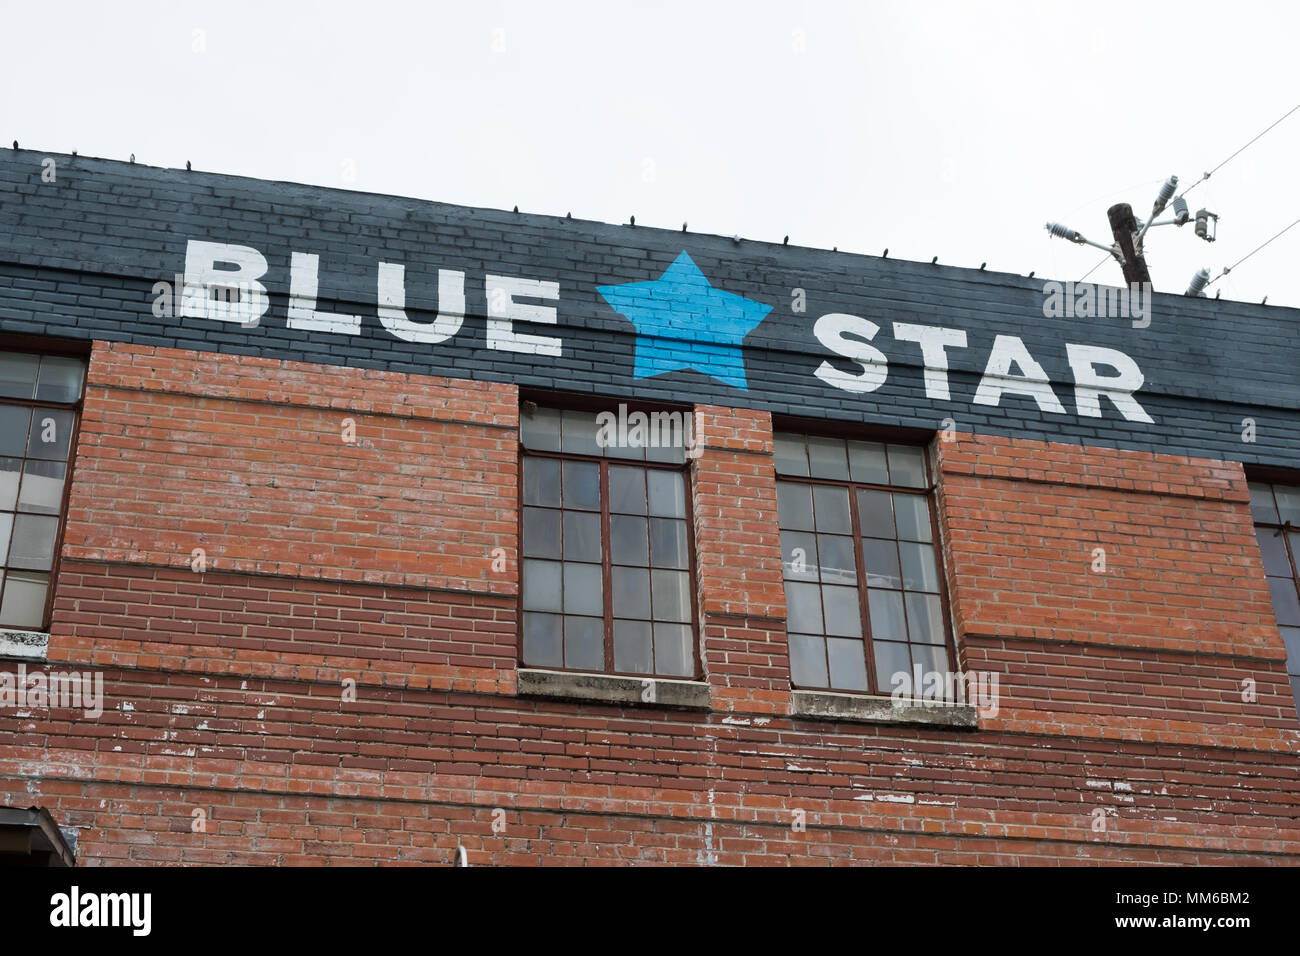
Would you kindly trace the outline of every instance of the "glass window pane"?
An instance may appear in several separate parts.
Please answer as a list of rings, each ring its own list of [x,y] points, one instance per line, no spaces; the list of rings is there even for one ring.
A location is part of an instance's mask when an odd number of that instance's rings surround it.
[[[817,557],[823,583],[856,585],[857,581],[853,541],[851,536],[817,534]]]
[[[809,472],[806,448],[802,436],[785,433],[775,433],[774,438],[774,463],[777,474],[800,476],[808,476]]]
[[[920,447],[889,444],[887,447],[891,480],[892,484],[907,487],[926,487],[924,450]]]
[[[580,614],[603,615],[602,569],[600,565],[584,564],[565,562],[563,566],[563,610],[568,614]]]
[[[783,529],[813,531],[812,499],[810,485],[787,482],[777,482],[779,526]]]
[[[649,470],[647,474],[649,493],[649,511],[651,515],[670,517],[686,517],[685,496],[683,475],[676,471]]]
[[[884,444],[878,443],[848,441],[848,448],[851,479],[856,482],[885,485],[889,483]]]
[[[42,626],[48,585],[48,575],[19,572],[9,572],[5,579],[3,601],[0,605],[0,625],[24,628],[38,628]]]
[[[823,633],[820,599],[820,590],[818,585],[787,581],[785,587],[787,602],[787,618],[788,630],[816,634]]]
[[[8,562],[9,566],[48,571],[51,567],[58,524],[58,518],[25,514],[19,514],[14,517],[13,537]]]
[[[563,519],[563,557],[569,561],[584,561],[599,562],[602,558],[601,535],[601,516],[597,513],[565,511]]]
[[[931,545],[903,541],[899,543],[901,566],[904,588],[911,590],[936,592],[939,588],[938,575],[935,560],[935,548]]]
[[[562,644],[562,619],[561,615],[530,612],[525,612],[523,616],[524,624],[523,647],[523,658],[525,665],[539,667],[563,667]]]
[[[1291,578],[1271,577],[1267,579],[1272,593],[1272,601],[1278,624],[1282,626],[1300,626],[1300,599],[1298,599],[1295,581]]]
[[[615,620],[614,625],[614,642],[615,670],[619,672],[653,674],[651,626],[647,621],[633,621]]]
[[[888,492],[869,490],[858,490],[859,521],[861,533],[865,537],[895,537],[895,527],[891,504],[891,496]]]
[[[813,581],[818,580],[818,555],[815,536],[809,532],[780,531],[782,553],[783,573],[785,577],[796,580]]]
[[[72,435],[74,416],[73,411],[44,408],[34,410],[31,430],[29,435],[27,455],[32,458],[67,461]]]
[[[897,589],[902,587],[902,583],[896,542],[891,539],[865,538],[862,543],[864,562],[868,585]]]
[[[567,509],[588,510],[600,510],[599,479],[600,466],[593,462],[564,461],[562,465],[564,505]]]
[[[864,691],[868,690],[865,657],[865,646],[861,640],[848,640],[840,638],[828,638],[826,642],[829,660],[830,687],[837,690]]]
[[[603,621],[599,618],[571,616],[567,614],[564,618],[564,641],[565,667],[586,670],[603,670],[605,665],[603,639]]]
[[[1300,487],[1275,485],[1274,491],[1281,523],[1290,522],[1300,526]]]
[[[818,531],[842,534],[851,534],[852,527],[849,513],[847,488],[830,486],[815,486],[813,490],[815,520]]]
[[[908,628],[911,640],[924,643],[941,644],[945,643],[945,635],[941,601],[937,595],[922,593],[909,593],[905,595]]]
[[[693,431],[688,435],[683,436],[683,443],[668,445],[650,446],[645,449],[645,457],[646,461],[674,464],[683,464],[686,460],[686,450],[694,443],[703,441],[703,437],[696,437]],[[666,437],[661,434],[661,441]]]
[[[648,620],[650,616],[650,580],[649,573],[646,569],[614,567],[611,571],[613,613],[615,617]]]
[[[544,558],[561,558],[561,512],[557,510],[525,507],[523,525],[523,553],[525,557]]]
[[[1294,628],[1284,627],[1279,629],[1286,648],[1289,673],[1300,673],[1300,627]]]
[[[523,606],[526,610],[561,611],[561,565],[557,562],[533,560],[524,560],[523,565]]]
[[[686,625],[654,623],[654,634],[655,669],[658,674],[669,676],[686,677],[693,676],[692,650],[691,646],[692,634],[691,628]]]
[[[61,356],[45,356],[41,359],[36,399],[40,401],[67,403],[74,403],[80,398],[84,364],[81,359]]]
[[[847,637],[862,637],[858,588],[829,585],[822,585],[822,600],[825,618],[825,633]]]
[[[1272,485],[1263,483],[1248,482],[1253,520],[1258,523],[1280,524],[1272,492]]]
[[[824,688],[828,686],[827,664],[824,639],[818,636],[795,634],[789,634],[789,648],[791,679],[793,684],[800,687]]]
[[[902,593],[894,591],[868,588],[868,602],[873,640],[906,640]]]
[[[0,458],[0,509],[13,510],[16,505],[19,482],[20,470],[22,466],[22,460],[18,458]]]
[[[0,405],[0,455],[4,456],[21,457],[25,454],[28,441],[28,428],[32,414],[32,409],[28,407],[4,405]]]
[[[687,622],[691,621],[691,600],[689,586],[689,577],[686,573],[673,571],[653,570],[651,574],[653,601],[653,616],[655,620],[664,621]]]
[[[4,562],[8,555],[14,515],[6,513],[0,513],[0,562]]]
[[[653,566],[682,569],[688,568],[688,556],[686,523],[684,519],[651,518],[649,524],[650,528],[651,562]]]
[[[922,495],[894,494],[893,499],[898,537],[905,540],[928,542],[932,541],[932,529],[928,498]]]
[[[649,557],[647,531],[647,519],[633,516],[610,515],[610,540],[611,561],[616,564],[645,566],[649,564]]]
[[[598,442],[599,429],[594,412],[565,409],[562,413],[562,449],[565,454],[602,455],[602,450]]]
[[[0,353],[0,396],[21,399],[30,399],[34,397],[38,366],[40,359],[37,355],[21,353]]]
[[[608,469],[610,508],[611,513],[636,514],[643,515],[647,513],[646,494],[646,468],[612,465]]]
[[[524,504],[560,507],[560,462],[554,459],[527,457],[523,460]]]
[[[935,699],[947,698],[947,675],[950,673],[948,663],[946,647],[934,645],[914,645],[910,647],[914,670],[919,665],[922,672],[922,695]],[[934,686],[926,675],[931,674],[941,675],[936,682],[938,686]],[[929,692],[925,693],[928,685]]]
[[[59,461],[49,461],[29,460],[25,466],[18,506],[20,510],[55,515],[59,514],[62,504],[66,463]]]
[[[809,436],[807,440],[811,475],[818,478],[842,480],[847,480],[849,476],[848,465],[844,440],[819,436]]]
[[[1292,572],[1291,567],[1282,535],[1271,529],[1258,529],[1258,541],[1266,574],[1270,575],[1291,577]]]
[[[527,410],[521,411],[520,418],[521,442],[527,449],[557,452],[561,451],[560,440],[560,412],[554,409],[538,408],[530,414]]]
[[[878,692],[887,696],[897,688],[909,686],[912,681],[911,662],[907,644],[881,641],[873,641],[872,645],[876,674]]]

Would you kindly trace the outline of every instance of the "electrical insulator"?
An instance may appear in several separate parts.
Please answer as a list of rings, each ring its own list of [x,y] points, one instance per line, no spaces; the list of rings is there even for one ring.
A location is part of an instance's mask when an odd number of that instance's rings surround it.
[[[1189,220],[1190,216],[1187,203],[1182,197],[1176,197],[1173,201],[1174,220],[1176,224],[1180,226],[1184,224]]]
[[[1083,242],[1083,238],[1078,232],[1058,223],[1049,222],[1045,226],[1051,235],[1060,238],[1079,243]]]
[[[1152,216],[1153,220],[1157,214],[1163,210],[1176,190],[1179,178],[1175,175],[1171,175],[1162,186],[1155,202]]]
[[[1195,234],[1209,243],[1215,241],[1218,216],[1205,209],[1200,209],[1196,214]]]
[[[1203,268],[1195,274],[1190,282],[1185,295],[1189,297],[1196,297],[1203,296],[1204,290],[1210,279],[1210,273],[1208,269]]]

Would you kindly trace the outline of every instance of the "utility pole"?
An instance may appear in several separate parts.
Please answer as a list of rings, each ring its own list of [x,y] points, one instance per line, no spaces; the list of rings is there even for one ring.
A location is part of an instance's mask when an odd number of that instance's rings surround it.
[[[1114,239],[1122,254],[1121,268],[1127,285],[1149,285],[1151,280],[1145,259],[1137,250],[1135,244],[1138,229],[1135,216],[1130,205],[1126,203],[1120,203],[1108,208],[1108,216]]]

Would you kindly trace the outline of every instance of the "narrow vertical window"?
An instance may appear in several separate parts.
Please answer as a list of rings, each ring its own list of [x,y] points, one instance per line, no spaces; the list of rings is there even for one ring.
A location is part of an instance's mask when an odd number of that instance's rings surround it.
[[[1288,673],[1293,694],[1300,707],[1300,486],[1250,482],[1249,487],[1256,532],[1279,631],[1286,648]]]

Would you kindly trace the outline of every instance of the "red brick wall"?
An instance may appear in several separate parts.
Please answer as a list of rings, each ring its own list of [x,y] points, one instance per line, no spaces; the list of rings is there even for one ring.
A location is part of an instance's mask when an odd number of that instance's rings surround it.
[[[36,708],[0,718],[0,789],[8,805],[42,804],[79,831],[81,862],[248,863],[447,862],[460,841],[474,863],[1271,863],[1300,861],[1300,728],[1290,699],[1239,465],[969,436],[938,445],[940,514],[962,665],[999,672],[1002,708],[975,731],[806,720],[792,716],[768,415],[709,406],[696,410],[707,448],[692,465],[703,667],[714,701],[709,713],[516,697],[516,397],[513,387],[144,348],[95,346],[49,651],[52,668],[100,668],[107,693],[103,718]],[[186,567],[194,546],[209,553],[204,574]],[[357,445],[339,441],[344,417],[357,420]],[[1092,547],[1106,548],[1107,573],[1092,572]],[[1241,680],[1256,681],[1256,700],[1241,701]]]

